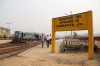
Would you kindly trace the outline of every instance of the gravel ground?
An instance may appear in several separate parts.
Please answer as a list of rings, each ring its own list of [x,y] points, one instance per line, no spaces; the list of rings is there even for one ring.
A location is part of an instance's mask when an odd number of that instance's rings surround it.
[[[30,49],[27,50],[17,55],[10,57],[0,60],[0,66],[100,66],[100,56],[99,54],[95,54],[95,58],[92,60],[88,59],[88,55],[87,51],[86,53],[59,53],[58,48],[59,50],[59,45],[61,44],[62,40],[57,40],[56,43],[56,51],[55,53],[51,53],[51,47],[49,48],[47,48],[46,43],[44,47],[45,48],[41,48],[41,45],[39,45]]]

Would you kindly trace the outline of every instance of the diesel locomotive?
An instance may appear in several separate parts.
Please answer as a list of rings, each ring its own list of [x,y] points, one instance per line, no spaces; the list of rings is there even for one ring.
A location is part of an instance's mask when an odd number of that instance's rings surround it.
[[[20,43],[30,41],[38,40],[39,36],[38,34],[35,34],[28,32],[15,31],[14,36],[12,40],[12,43]]]

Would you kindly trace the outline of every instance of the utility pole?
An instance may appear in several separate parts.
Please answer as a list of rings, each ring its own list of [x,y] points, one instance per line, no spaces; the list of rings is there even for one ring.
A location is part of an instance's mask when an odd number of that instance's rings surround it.
[[[66,39],[67,37],[67,30],[66,32]],[[65,15],[67,16],[66,12]]]
[[[34,29],[30,29],[32,30],[32,34]]]
[[[5,23],[8,24],[8,38],[9,40],[9,36],[10,32],[9,25],[13,22],[9,23]]]
[[[71,39],[73,37],[72,34],[72,30],[71,33]],[[72,11],[70,11],[70,15],[72,15]],[[67,36],[67,32],[66,30],[66,34]],[[67,15],[66,12],[65,15]]]
[[[72,11],[70,11],[70,15],[72,15]],[[72,37],[72,30],[71,32],[71,39]]]
[[[33,38],[36,36],[33,34],[33,30],[35,29],[31,29],[32,31]]]
[[[32,34],[34,29],[30,29],[32,30]]]

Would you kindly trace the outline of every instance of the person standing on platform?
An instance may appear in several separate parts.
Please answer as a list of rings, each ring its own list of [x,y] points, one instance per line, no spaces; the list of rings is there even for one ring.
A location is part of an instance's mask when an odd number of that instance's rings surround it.
[[[52,38],[50,33],[50,43],[51,45]]]
[[[49,35],[47,35],[47,36],[47,46],[49,49],[50,39]]]
[[[37,38],[39,42],[39,35],[37,33]]]
[[[46,43],[47,45],[47,40],[48,34],[46,37]]]
[[[39,38],[39,41],[41,41],[41,35]]]
[[[41,37],[40,40],[41,38],[42,47],[43,49],[44,45],[44,37],[43,33]]]

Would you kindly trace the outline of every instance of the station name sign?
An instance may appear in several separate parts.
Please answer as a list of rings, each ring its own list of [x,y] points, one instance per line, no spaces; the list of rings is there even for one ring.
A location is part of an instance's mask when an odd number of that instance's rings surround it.
[[[87,16],[87,12],[83,13],[75,14],[67,16],[66,16],[55,18],[54,19],[55,29],[60,29],[64,28],[62,29],[66,28],[64,29],[69,28],[74,28],[72,29],[76,28],[80,28],[83,27],[81,28],[89,26],[88,25],[87,18],[88,20]]]

